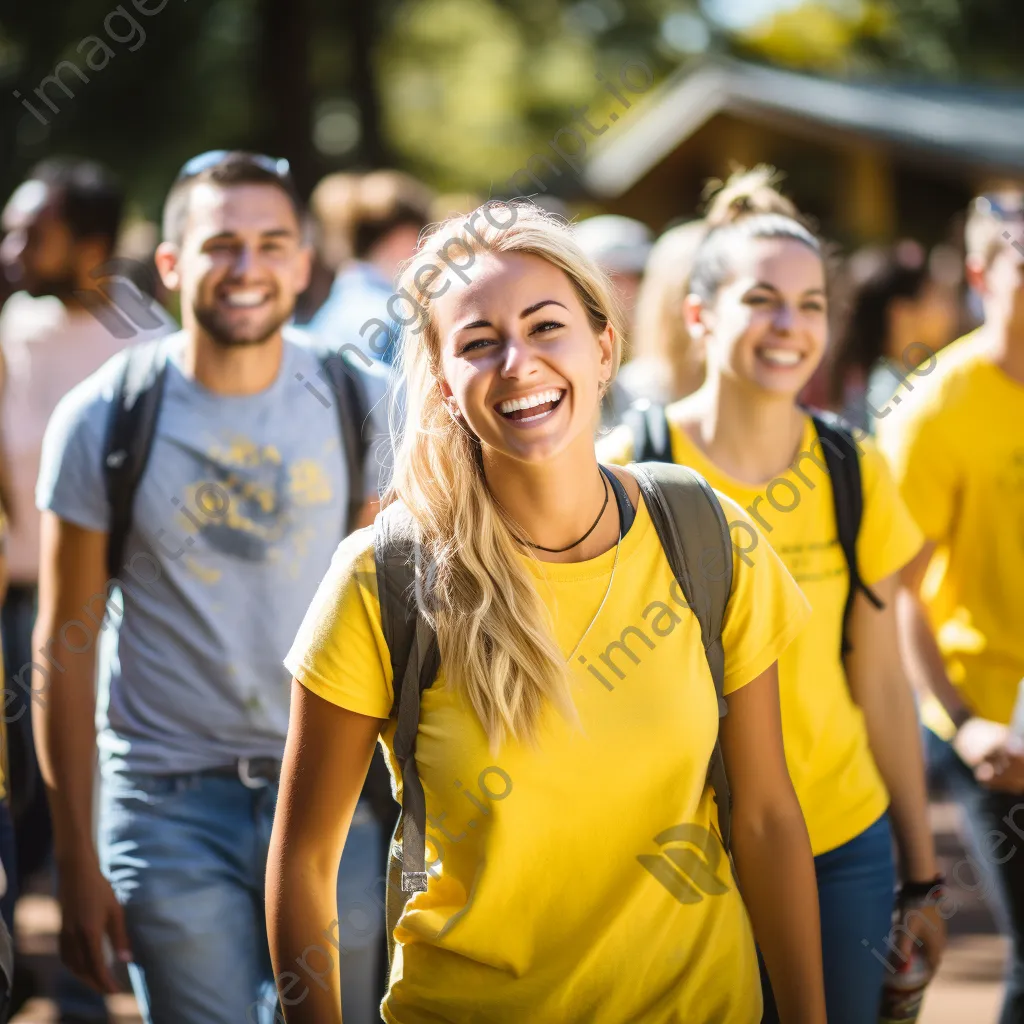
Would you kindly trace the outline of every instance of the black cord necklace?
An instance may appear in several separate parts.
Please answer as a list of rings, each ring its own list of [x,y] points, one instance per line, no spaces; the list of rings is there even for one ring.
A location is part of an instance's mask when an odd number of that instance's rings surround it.
[[[601,477],[604,487],[604,501],[598,516],[590,528],[576,541],[562,548],[555,549],[536,544],[526,540],[520,542],[534,549],[544,551],[550,553],[563,553],[577,546],[587,539],[594,531],[597,527],[607,507],[609,500],[609,488],[607,480],[602,472]]]

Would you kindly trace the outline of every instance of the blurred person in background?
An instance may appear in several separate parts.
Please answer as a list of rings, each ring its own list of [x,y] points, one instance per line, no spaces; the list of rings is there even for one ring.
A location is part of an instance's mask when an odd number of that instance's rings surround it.
[[[265,927],[263,878],[288,715],[288,681],[282,659],[335,549],[351,524],[372,521],[379,471],[373,451],[355,459],[339,418],[347,392],[339,389],[334,403],[309,395],[303,383],[322,373],[321,356],[304,336],[285,327],[308,278],[310,254],[303,240],[303,210],[285,160],[216,150],[188,161],[168,194],[157,264],[166,287],[181,294],[182,332],[115,357],[62,399],[47,428],[36,496],[42,515],[40,610],[32,647],[52,651],[63,671],[53,673],[36,663],[36,739],[51,806],[60,879],[62,959],[101,992],[118,990],[107,949],[128,967],[144,1019],[155,1024],[233,1024],[270,1021],[275,1002]],[[384,850],[370,810],[359,805],[337,885],[347,1022],[373,1021],[379,997],[375,959],[382,923],[366,890],[380,876]],[[349,434],[367,421],[383,392],[383,375],[356,373],[365,408],[348,407]],[[98,742],[101,764],[98,844],[94,841],[92,775]],[[140,404],[147,411],[130,432],[110,430]],[[128,465],[129,501],[118,500],[126,477],[112,473]]]
[[[412,177],[396,171],[385,170],[368,173],[352,181],[327,178],[318,186],[313,198],[320,210],[331,210],[329,223],[325,225],[326,237],[333,240],[335,256],[343,252],[337,241],[347,236],[351,246],[351,258],[342,262],[327,300],[312,319],[308,327],[335,350],[351,345],[373,360],[389,364],[393,361],[403,307],[396,305],[395,290],[399,267],[415,253],[421,230],[430,222],[432,191]]]
[[[928,539],[925,548],[905,572],[901,609],[906,658],[921,693],[928,768],[961,805],[967,843],[1001,928],[1012,940],[1001,1024],[1024,1024],[1024,630],[1022,620],[1024,605],[1024,189],[1019,185],[995,190],[973,201],[966,225],[966,268],[968,285],[981,297],[985,323],[947,348],[913,377],[914,392],[878,421],[880,444],[889,456],[906,501]]]
[[[661,458],[690,466],[754,517],[811,602],[812,619],[778,661],[786,761],[807,823],[817,875],[828,1021],[832,1024],[877,1024],[886,966],[877,952],[890,932],[898,856],[902,910],[914,906],[938,883],[916,710],[898,649],[895,599],[900,572],[924,543],[878,451],[866,444],[860,457],[847,434],[845,458],[858,458],[862,491],[845,504],[862,509],[854,529],[846,536],[834,495],[843,493],[822,456],[826,424],[814,421],[796,399],[824,355],[828,329],[826,247],[802,222],[783,212],[758,212],[774,177],[766,167],[730,178],[707,209],[708,231],[694,258],[686,307],[688,327],[707,352],[707,378],[698,392],[662,411],[670,446]],[[937,969],[946,933],[934,906],[922,909],[931,927],[919,929],[930,969]],[[634,460],[637,438],[624,426],[598,445],[606,461],[622,464]],[[764,978],[765,1024],[780,1020],[771,988]],[[774,211],[794,208],[781,197],[763,205]],[[900,948],[909,955],[909,938]]]
[[[930,260],[919,244],[908,239],[888,249],[867,249],[854,254],[846,264],[852,286],[849,307],[838,330],[839,339],[830,367],[830,404],[841,411],[849,423],[873,433],[876,419],[898,395],[908,374],[952,340],[958,323],[958,265],[951,273],[951,250],[937,249]]]
[[[621,309],[629,336],[633,333],[637,299],[646,264],[652,247],[652,234],[649,228],[638,220],[618,215],[597,215],[574,223],[574,233],[581,248],[605,273],[611,282],[615,297]]]
[[[45,790],[40,778],[32,738],[28,670],[33,658],[30,640],[35,619],[39,556],[39,518],[34,497],[45,425],[61,398],[124,346],[149,330],[123,318],[97,287],[114,250],[125,201],[121,186],[104,166],[77,159],[52,159],[35,166],[9,199],[3,212],[4,239],[0,251],[0,269],[15,291],[0,313],[0,344],[6,366],[1,415],[5,467],[10,479],[9,535],[7,545],[10,582],[2,612],[3,649],[8,681],[6,715],[9,724],[11,779],[19,873],[26,878],[41,868],[51,851],[52,838]],[[91,1020],[105,1020],[103,1001],[66,974],[59,984],[61,1011]]]
[[[611,281],[614,298],[621,312],[626,332],[623,343],[628,351],[633,339],[637,297],[652,243],[651,229],[639,221],[618,215],[597,215],[573,224],[574,234],[583,252],[601,268]],[[601,425],[608,428],[619,422],[633,399],[632,392],[615,376],[601,403]]]
[[[642,399],[664,404],[681,399],[698,388],[704,379],[703,354],[689,336],[683,314],[684,302],[689,289],[689,277],[694,255],[706,231],[703,221],[693,221],[670,228],[657,239],[650,252],[638,293],[628,361],[619,374],[620,383],[633,400]]]

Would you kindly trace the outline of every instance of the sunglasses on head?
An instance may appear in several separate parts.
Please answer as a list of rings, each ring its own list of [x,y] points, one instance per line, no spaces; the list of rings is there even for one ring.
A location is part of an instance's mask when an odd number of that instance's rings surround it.
[[[974,208],[977,212],[991,216],[1001,221],[1019,221],[1024,220],[1024,193],[1016,192],[986,193],[976,198],[973,202]]]
[[[270,157],[266,155],[221,149],[208,151],[193,157],[184,164],[178,174],[176,180],[178,182],[197,176],[214,167],[230,156],[246,161],[287,182],[291,180],[289,163],[287,159]]]

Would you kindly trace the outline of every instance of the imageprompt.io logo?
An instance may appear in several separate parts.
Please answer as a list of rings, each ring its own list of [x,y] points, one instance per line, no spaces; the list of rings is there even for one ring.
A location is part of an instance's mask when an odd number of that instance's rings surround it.
[[[729,886],[718,879],[717,870],[723,859],[723,848],[716,835],[704,827],[694,824],[679,824],[658,834],[653,840],[662,848],[660,854],[640,854],[637,859],[681,904],[696,904],[707,896],[722,895],[729,891]]]
[[[98,283],[95,288],[75,290],[74,296],[89,313],[115,338],[128,340],[140,334],[156,332],[170,332],[178,329],[175,321],[163,307],[135,282],[140,280],[151,293],[155,284],[155,269],[139,261],[120,257],[105,262],[91,271],[89,276]]]

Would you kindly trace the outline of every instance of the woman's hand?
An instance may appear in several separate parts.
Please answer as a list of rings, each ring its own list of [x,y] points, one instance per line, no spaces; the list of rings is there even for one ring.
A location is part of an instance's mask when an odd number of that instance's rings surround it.
[[[910,904],[900,910],[898,923],[899,937],[897,944],[898,956],[901,963],[908,963],[917,949],[924,957],[933,976],[937,971],[946,947],[947,935],[946,922],[939,912],[935,898]]]

